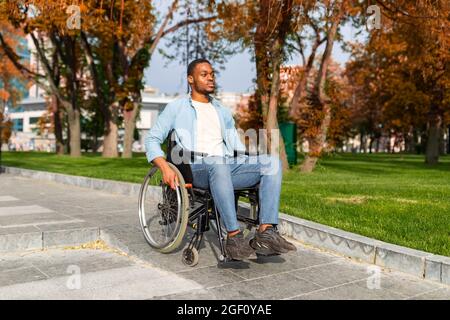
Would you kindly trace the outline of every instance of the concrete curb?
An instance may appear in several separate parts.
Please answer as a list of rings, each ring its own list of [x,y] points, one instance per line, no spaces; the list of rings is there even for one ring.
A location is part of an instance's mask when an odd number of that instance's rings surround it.
[[[331,251],[355,259],[383,267],[411,274],[421,278],[450,285],[450,258],[387,243],[292,216],[280,213],[280,221],[279,228],[281,233],[306,244]],[[140,188],[140,184],[120,182],[45,172],[9,167],[5,167],[5,172],[11,174],[72,185],[125,195],[138,196]],[[41,240],[44,247],[44,234],[39,241],[39,233],[19,235],[16,245],[27,244],[31,247],[38,245]],[[55,238],[59,235],[47,235],[49,239],[47,243],[52,244],[56,243]],[[108,240],[104,233],[98,230],[98,237]],[[0,235],[0,251],[6,246]],[[247,203],[239,203],[244,208],[248,207]],[[75,233],[70,239],[76,239]],[[7,246],[10,241],[6,241]]]
[[[326,249],[356,259],[383,267],[407,273],[425,279],[450,285],[450,257],[441,256],[388,243],[341,230],[284,214],[280,214],[280,232],[290,237],[307,244],[317,247]]]
[[[4,167],[4,173],[36,179],[50,181],[70,185],[98,190],[123,195],[136,196],[139,194],[140,184],[131,183],[100,179],[77,176],[41,171],[11,167]]]
[[[0,253],[31,250],[40,250],[57,247],[66,246],[74,246],[98,240],[100,237],[100,232],[99,228],[94,227],[90,228],[86,228],[65,230],[38,232],[9,234],[0,235]]]

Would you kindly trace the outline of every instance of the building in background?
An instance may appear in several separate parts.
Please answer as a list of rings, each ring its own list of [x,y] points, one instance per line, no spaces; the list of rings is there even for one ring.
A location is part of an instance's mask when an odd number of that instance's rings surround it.
[[[33,84],[26,98],[19,102],[16,107],[7,111],[7,116],[13,121],[13,132],[8,145],[8,150],[27,151],[40,151],[55,152],[55,137],[53,133],[40,133],[38,120],[46,115],[48,102],[44,92]],[[144,152],[144,140],[147,133],[154,124],[159,114],[168,103],[178,98],[178,96],[162,94],[155,88],[147,87],[142,92],[142,107],[136,125],[139,135],[139,139],[133,143],[133,152]],[[215,96],[234,113],[238,102],[243,98],[241,94],[227,92]],[[119,151],[122,151],[122,139],[124,132],[122,128],[119,132]]]

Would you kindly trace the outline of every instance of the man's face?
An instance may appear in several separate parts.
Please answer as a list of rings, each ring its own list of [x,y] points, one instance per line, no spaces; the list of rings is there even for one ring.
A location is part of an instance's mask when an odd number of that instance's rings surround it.
[[[210,64],[205,62],[203,63],[197,64],[193,71],[193,74],[188,76],[188,81],[191,86],[193,90],[203,94],[209,94],[214,92],[215,88],[215,74]]]

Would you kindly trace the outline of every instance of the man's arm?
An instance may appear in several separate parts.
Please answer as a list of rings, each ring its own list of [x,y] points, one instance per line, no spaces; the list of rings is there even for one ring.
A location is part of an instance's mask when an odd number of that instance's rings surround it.
[[[159,115],[156,122],[148,132],[146,136],[145,141],[146,156],[149,163],[154,159],[158,157],[165,157],[165,155],[161,148],[161,145],[167,137],[169,132],[173,128],[173,124],[176,114],[175,115],[176,105],[172,102],[167,104],[163,111]]]

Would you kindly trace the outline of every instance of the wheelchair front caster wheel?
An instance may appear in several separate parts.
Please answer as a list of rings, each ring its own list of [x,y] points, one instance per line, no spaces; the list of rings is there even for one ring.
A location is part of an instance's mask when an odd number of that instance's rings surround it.
[[[226,260],[225,256],[221,255],[219,257],[219,261],[221,262],[225,262]]]
[[[199,258],[199,254],[196,248],[190,248],[192,249],[186,248],[188,249],[184,249],[182,255],[182,260],[184,264],[188,266],[193,267],[198,264]]]

